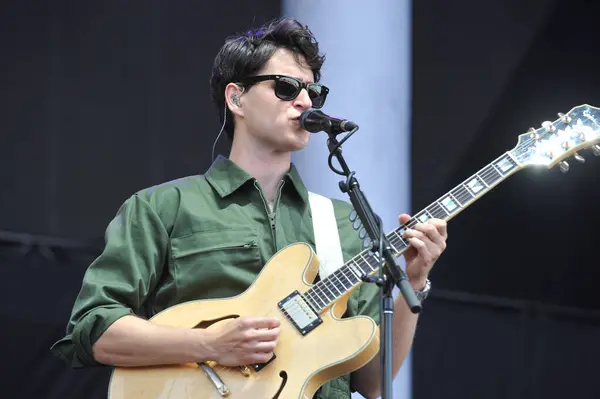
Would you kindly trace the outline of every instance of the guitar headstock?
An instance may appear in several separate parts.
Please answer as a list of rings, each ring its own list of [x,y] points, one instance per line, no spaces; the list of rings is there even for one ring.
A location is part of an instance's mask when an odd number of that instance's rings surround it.
[[[552,122],[547,120],[540,129],[530,128],[528,132],[519,136],[518,145],[510,152],[522,166],[542,165],[552,168],[558,163],[562,172],[568,172],[569,166],[565,159],[573,156],[578,162],[585,162],[585,159],[577,152],[590,147],[594,155],[600,156],[600,108],[585,104],[573,108],[566,114],[558,114],[559,118]]]

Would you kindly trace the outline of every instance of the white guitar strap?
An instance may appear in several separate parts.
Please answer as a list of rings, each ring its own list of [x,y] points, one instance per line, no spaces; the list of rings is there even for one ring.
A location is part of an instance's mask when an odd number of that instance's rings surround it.
[[[320,262],[319,275],[322,280],[334,272],[344,264],[339,234],[332,201],[330,199],[315,193],[309,192],[309,199],[312,215],[316,252]]]

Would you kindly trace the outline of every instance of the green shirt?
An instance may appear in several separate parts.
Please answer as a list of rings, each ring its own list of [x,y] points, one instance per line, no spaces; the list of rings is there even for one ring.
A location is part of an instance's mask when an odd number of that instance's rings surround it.
[[[308,192],[293,164],[278,187],[277,199],[271,212],[261,188],[256,180],[228,159],[220,156],[205,174],[186,177],[139,191],[125,201],[106,229],[106,245],[100,256],[91,264],[86,272],[67,327],[67,335],[52,346],[52,351],[76,368],[101,365],[93,359],[92,345],[110,325],[122,316],[134,314],[149,318],[166,308],[185,301],[236,296],[249,287],[264,265],[278,250],[297,242],[305,242],[315,247]],[[362,244],[348,217],[352,206],[344,201],[332,200],[345,262],[362,250]],[[379,322],[379,298],[375,284],[362,284],[349,298],[347,315],[365,314]],[[350,398],[351,375],[347,375],[331,381],[322,387],[317,397],[331,399]]]

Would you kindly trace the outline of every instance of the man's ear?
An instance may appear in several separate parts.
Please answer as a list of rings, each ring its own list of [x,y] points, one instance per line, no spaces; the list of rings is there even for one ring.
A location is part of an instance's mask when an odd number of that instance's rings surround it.
[[[228,108],[233,114],[243,117],[242,102],[241,97],[245,89],[234,83],[229,83],[225,89],[225,98],[226,104]]]

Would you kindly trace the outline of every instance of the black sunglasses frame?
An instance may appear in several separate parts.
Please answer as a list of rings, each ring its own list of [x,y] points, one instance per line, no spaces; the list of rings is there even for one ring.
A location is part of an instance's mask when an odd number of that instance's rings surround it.
[[[294,100],[300,93],[302,89],[306,89],[310,97],[310,87],[318,87],[320,90],[313,90],[314,92],[319,93],[318,97],[322,97],[322,100],[320,104],[313,104],[312,108],[321,108],[324,104],[330,88],[318,83],[306,83],[294,77],[286,75],[259,75],[257,76],[253,76],[243,79],[236,83],[244,87],[248,87],[259,82],[272,80],[276,83],[274,88],[275,94],[279,99],[286,101]],[[297,83],[296,88],[296,92],[291,96],[284,96],[277,92],[277,83],[283,79],[290,80]],[[312,97],[310,101],[314,101]]]

